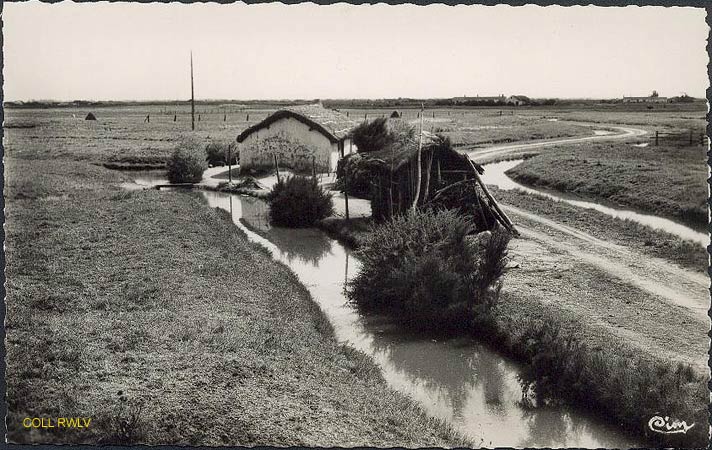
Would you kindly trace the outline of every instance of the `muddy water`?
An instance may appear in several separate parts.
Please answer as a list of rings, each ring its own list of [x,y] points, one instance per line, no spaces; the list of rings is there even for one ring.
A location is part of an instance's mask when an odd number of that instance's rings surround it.
[[[274,258],[288,265],[298,276],[333,324],[338,339],[372,356],[381,368],[385,378],[392,387],[410,396],[431,415],[446,420],[480,446],[539,447],[587,447],[628,448],[639,444],[599,419],[559,406],[533,406],[524,401],[518,377],[522,371],[520,366],[470,338],[437,340],[411,335],[393,326],[383,317],[361,316],[347,301],[343,291],[344,283],[356,273],[360,264],[347,249],[321,232],[313,229],[298,230],[269,227],[266,216],[267,208],[262,201],[247,197],[214,192],[203,192],[209,205],[229,211],[234,222],[253,240],[270,249]]]
[[[557,201],[562,201],[581,208],[594,209],[610,216],[622,219],[628,219],[650,227],[668,232],[686,240],[690,240],[707,247],[710,241],[708,235],[676,222],[657,216],[645,214],[630,210],[621,209],[595,202],[581,200],[564,194],[538,189],[534,189],[517,183],[507,176],[505,172],[521,163],[522,159],[484,164],[485,169],[482,179],[487,184],[496,186],[504,190],[519,189],[526,192],[539,194]]]

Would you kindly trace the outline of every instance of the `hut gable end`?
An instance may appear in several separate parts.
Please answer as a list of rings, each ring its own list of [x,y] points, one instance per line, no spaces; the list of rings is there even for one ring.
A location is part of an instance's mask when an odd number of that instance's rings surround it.
[[[267,128],[273,123],[286,118],[291,118],[301,122],[325,136],[332,143],[336,143],[344,140],[348,135],[355,123],[343,114],[337,111],[324,108],[319,104],[313,104],[309,105],[303,105],[285,108],[276,112],[260,122],[244,130],[237,138],[237,142],[242,143],[252,134],[262,129]]]

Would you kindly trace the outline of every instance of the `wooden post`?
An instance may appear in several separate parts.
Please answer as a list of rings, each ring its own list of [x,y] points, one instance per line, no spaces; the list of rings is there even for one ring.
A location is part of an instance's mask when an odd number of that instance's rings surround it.
[[[438,188],[439,187],[442,185],[441,168],[440,161],[438,158],[437,165],[438,184]]]
[[[249,121],[249,112],[246,116],[246,121],[250,122]]]
[[[231,186],[232,182],[232,178],[231,161],[231,148],[228,144],[228,166],[229,170],[228,173],[229,183]]]
[[[484,213],[484,209],[478,193],[477,190],[476,186],[473,186],[473,187],[475,193],[475,197],[477,201],[478,208],[479,210],[481,220],[482,219],[484,227],[486,228],[488,227],[488,223],[486,217]]]
[[[435,152],[435,150],[433,150],[430,154],[427,166],[426,174],[425,191],[424,189],[423,202],[425,203],[427,200],[429,196],[430,183],[432,164]]]
[[[194,86],[193,69],[193,65],[192,52],[191,50],[190,57],[191,80],[191,128],[194,132],[195,128],[195,114],[194,93]]]
[[[660,131],[656,130],[655,135],[655,146],[658,146],[659,140],[659,132]]]
[[[175,114],[174,117],[173,121],[176,122],[177,120],[177,114]]]
[[[471,160],[467,157],[466,157],[471,167],[476,180],[482,189],[490,204],[498,214],[502,218],[505,223],[503,225],[511,230],[514,234],[519,235],[518,231],[516,229],[511,221],[508,217],[499,207],[496,201],[486,187],[486,186],[482,181],[476,168]]]
[[[276,153],[273,153],[273,155],[276,173],[278,184],[280,181],[280,176],[278,164],[278,161]]]
[[[344,190],[345,204],[345,212],[346,220],[350,220],[349,210],[348,193],[348,183],[347,181],[347,185]]]
[[[312,159],[312,176],[315,180],[316,179],[316,175],[315,160],[315,156],[313,156]]]
[[[689,136],[689,145],[692,146],[693,144],[693,131],[694,130],[690,129]]]
[[[224,114],[224,123],[226,120],[226,114]]]

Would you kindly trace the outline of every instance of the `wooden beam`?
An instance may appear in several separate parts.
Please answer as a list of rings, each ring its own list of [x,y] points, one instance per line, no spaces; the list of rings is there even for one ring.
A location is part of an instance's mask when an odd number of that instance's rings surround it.
[[[475,179],[482,189],[485,195],[489,201],[492,207],[503,220],[502,224],[514,234],[519,236],[519,233],[514,226],[514,225],[505,213],[501,209],[494,198],[489,191],[484,183],[481,179],[479,173],[471,160],[467,156],[466,158],[470,165],[475,176]]]

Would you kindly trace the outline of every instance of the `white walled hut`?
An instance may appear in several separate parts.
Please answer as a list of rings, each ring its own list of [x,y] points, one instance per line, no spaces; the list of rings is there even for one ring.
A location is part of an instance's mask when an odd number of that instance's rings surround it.
[[[274,167],[275,155],[280,167],[286,167],[298,172],[310,172],[315,168],[318,173],[335,172],[339,158],[356,151],[356,147],[352,144],[349,133],[356,124],[345,115],[335,110],[324,108],[320,103],[283,108],[260,122],[244,130],[237,138],[241,168],[259,170]]]

